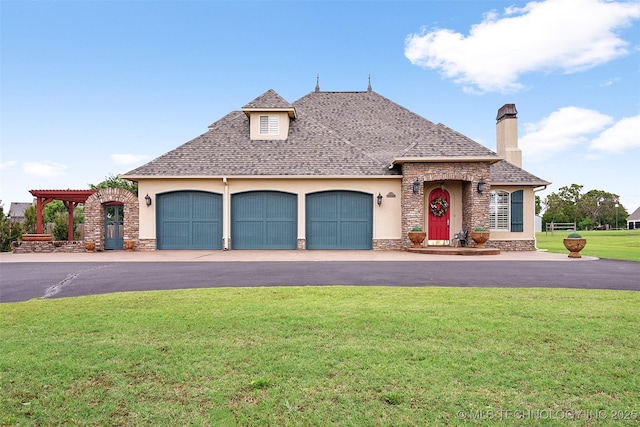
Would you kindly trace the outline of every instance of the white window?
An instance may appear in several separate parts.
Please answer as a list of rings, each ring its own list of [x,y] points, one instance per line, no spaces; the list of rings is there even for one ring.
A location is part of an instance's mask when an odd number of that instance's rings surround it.
[[[259,133],[262,135],[279,135],[279,120],[277,116],[260,116],[260,128]]]
[[[492,191],[490,195],[490,229],[499,230],[509,230],[510,219],[509,208],[510,205],[509,200],[509,193],[504,191]]]

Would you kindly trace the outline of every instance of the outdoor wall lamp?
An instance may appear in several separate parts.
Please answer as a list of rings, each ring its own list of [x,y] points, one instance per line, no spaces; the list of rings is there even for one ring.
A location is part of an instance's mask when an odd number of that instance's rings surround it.
[[[152,202],[151,197],[147,194],[145,197],[145,202],[147,207],[151,206]]]
[[[413,184],[413,192],[414,194],[418,194],[420,189],[420,181],[416,178],[415,182]]]
[[[377,205],[380,207],[382,205],[383,197],[380,192],[377,197]]]
[[[486,183],[484,179],[482,178],[481,178],[478,183],[477,186],[477,192],[482,195],[485,190]]]

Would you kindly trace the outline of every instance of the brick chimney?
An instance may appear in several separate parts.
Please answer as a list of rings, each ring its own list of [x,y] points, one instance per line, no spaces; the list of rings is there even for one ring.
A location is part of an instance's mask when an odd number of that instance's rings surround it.
[[[497,154],[515,166],[522,167],[522,154],[518,146],[517,112],[515,104],[506,104],[498,110],[496,130]]]

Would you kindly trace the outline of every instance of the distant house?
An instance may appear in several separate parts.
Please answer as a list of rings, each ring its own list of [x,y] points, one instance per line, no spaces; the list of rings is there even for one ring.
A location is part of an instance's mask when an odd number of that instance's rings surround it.
[[[32,205],[32,203],[24,202],[11,202],[9,210],[8,217],[10,221],[18,223],[22,223],[24,220],[24,214],[27,209]]]
[[[627,229],[640,229],[640,207],[638,207],[627,219]]]
[[[513,103],[499,109],[497,119],[497,153],[442,124],[435,124],[371,90],[356,92],[323,92],[318,88],[291,104],[271,89],[236,111],[231,112],[209,126],[208,131],[144,165],[119,176],[138,183],[139,249],[402,249],[410,245],[407,234],[413,227],[422,227],[427,233],[427,245],[449,245],[457,231],[483,227],[491,231],[490,245],[505,250],[535,250],[535,192],[550,184],[521,168],[521,153],[517,145],[517,112]]]

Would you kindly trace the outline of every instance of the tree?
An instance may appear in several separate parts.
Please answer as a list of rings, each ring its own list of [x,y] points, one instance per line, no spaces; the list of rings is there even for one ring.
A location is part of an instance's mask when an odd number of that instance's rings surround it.
[[[24,220],[22,225],[23,229],[23,233],[30,234],[36,233],[37,225],[37,211],[35,205],[31,205],[25,210],[24,215]]]
[[[580,201],[581,197],[580,193],[583,187],[584,186],[576,184],[572,184],[568,187],[564,186],[559,189],[559,196],[563,201],[563,210],[565,215],[569,218],[571,222],[578,222],[578,216],[577,207]]]
[[[608,224],[616,228],[616,203],[618,203],[618,218],[626,218],[627,212],[619,202],[619,195],[599,190],[591,190],[582,194],[583,185],[573,184],[569,186],[561,187],[557,193],[552,193],[545,198],[543,202],[546,208],[543,218],[543,223],[556,222],[576,222],[579,229],[586,229]]]
[[[53,230],[52,232],[54,240],[68,240],[68,210],[63,201],[55,200],[44,205],[43,210],[43,222],[46,223],[53,224]],[[74,236],[79,237],[79,232],[77,232],[77,225],[84,223],[84,207],[81,205],[75,208],[73,221],[74,231]],[[34,216],[35,214],[35,206],[34,208]],[[35,230],[35,224],[33,228]]]
[[[22,235],[22,229],[19,223],[12,221],[5,215],[4,211],[4,207],[0,199],[0,252],[7,252],[11,250],[11,243],[14,241],[19,240]]]
[[[138,188],[137,183],[123,179],[119,178],[111,173],[101,182],[97,184],[89,184],[90,188],[94,190],[110,188],[119,188],[127,190],[131,192],[136,195],[138,194]]]
[[[615,194],[599,190],[591,190],[583,195],[578,206],[578,211],[582,213],[584,218],[589,220],[589,226],[593,228],[607,224],[611,225],[615,223],[616,203],[619,203],[619,196]],[[626,218],[626,211],[623,207],[624,212]]]

